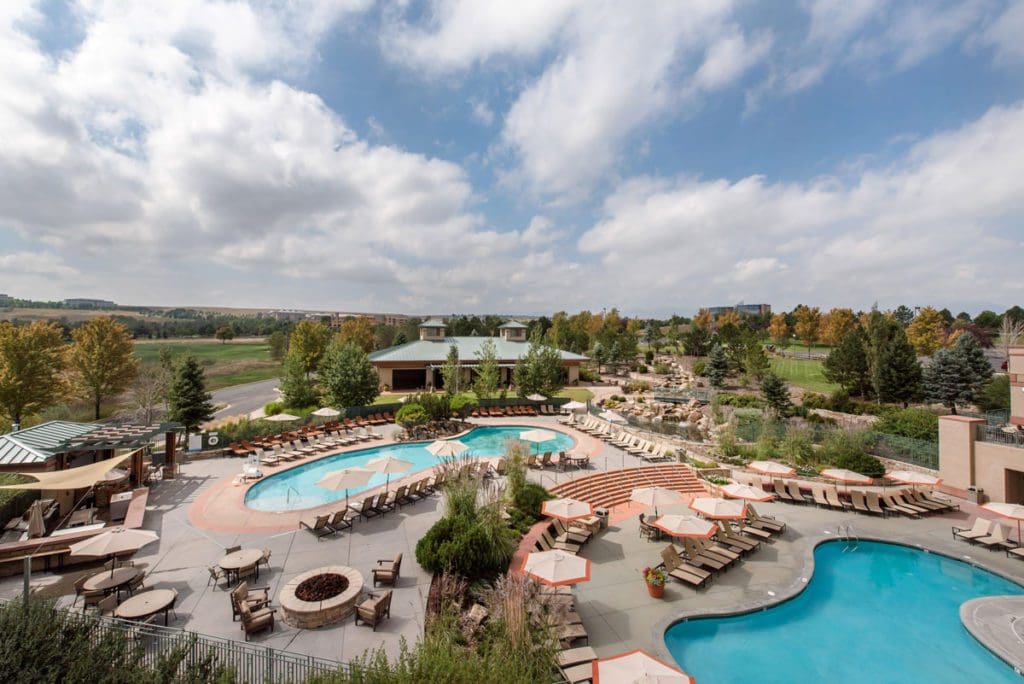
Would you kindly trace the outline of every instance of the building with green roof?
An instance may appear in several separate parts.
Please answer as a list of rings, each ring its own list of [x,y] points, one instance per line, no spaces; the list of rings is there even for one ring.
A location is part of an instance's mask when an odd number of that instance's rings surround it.
[[[481,348],[488,339],[494,342],[500,367],[500,383],[507,386],[511,383],[512,370],[519,359],[526,354],[528,346],[526,335],[527,326],[517,321],[509,321],[499,327],[499,337],[469,336],[447,336],[445,321],[434,317],[419,326],[419,340],[373,352],[368,357],[377,371],[381,386],[397,390],[431,389],[444,387],[440,370],[453,344],[457,347],[465,386],[472,382]],[[566,371],[566,384],[577,384],[579,379],[579,366],[589,359],[584,356],[559,349]]]

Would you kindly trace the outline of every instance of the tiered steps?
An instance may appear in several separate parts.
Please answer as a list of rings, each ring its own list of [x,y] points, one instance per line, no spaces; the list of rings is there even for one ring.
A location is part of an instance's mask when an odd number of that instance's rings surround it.
[[[551,492],[560,497],[568,497],[587,502],[599,507],[609,507],[628,502],[632,491],[637,488],[655,486],[659,486],[674,490],[684,494],[699,496],[706,494],[706,489],[692,468],[684,464],[675,463],[648,466],[601,472],[567,481],[551,488]]]

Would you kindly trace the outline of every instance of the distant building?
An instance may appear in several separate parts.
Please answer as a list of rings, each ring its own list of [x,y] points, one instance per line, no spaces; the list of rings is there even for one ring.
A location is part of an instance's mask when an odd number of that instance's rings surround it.
[[[306,319],[308,314],[306,312],[294,310],[283,310],[274,310],[267,313],[268,316],[278,321],[296,322]]]
[[[386,314],[364,313],[340,312],[331,314],[329,325],[333,328],[338,328],[347,320],[354,318],[368,318],[376,324],[395,327],[400,326],[413,317],[400,314]]]
[[[13,299],[10,295],[0,293],[0,306],[7,306],[13,303]]]
[[[740,303],[732,306],[722,306],[708,307],[708,310],[711,315],[716,317],[734,311],[742,316],[771,315],[771,304],[746,304]]]
[[[72,298],[63,300],[62,305],[67,308],[80,309],[113,309],[118,306],[115,302],[107,300],[87,298]]]

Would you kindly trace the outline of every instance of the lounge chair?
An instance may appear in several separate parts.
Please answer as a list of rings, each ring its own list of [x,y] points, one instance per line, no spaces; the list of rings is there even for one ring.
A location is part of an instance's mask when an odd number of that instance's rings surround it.
[[[537,456],[534,454],[529,454],[527,457],[527,461],[526,465],[530,468],[540,468],[542,467],[539,462]]]
[[[825,496],[824,490],[824,486],[820,484],[813,484],[811,489],[814,502],[817,505],[826,508],[830,507],[829,502]]]
[[[807,500],[801,491],[799,483],[795,481],[787,481],[787,488],[794,503],[805,504]]]
[[[539,463],[539,467],[545,469],[549,466],[554,465],[552,461],[552,454],[549,450],[543,454]]]
[[[1007,549],[1006,552],[1007,557],[1013,557],[1019,559],[1024,560],[1024,547],[1019,547],[1017,548]]]
[[[919,517],[919,511],[896,502],[892,495],[881,496],[882,501],[888,509],[915,518]]]
[[[408,485],[402,485],[395,490],[388,496],[387,503],[392,509],[397,506],[400,507],[410,501],[407,495]]]
[[[921,497],[916,490],[905,490],[904,495],[907,502],[916,506],[922,507],[936,513],[946,512],[949,507],[945,504],[930,501]]]
[[[682,541],[684,549],[690,563],[696,567],[718,572],[727,568],[731,563],[731,561],[713,554],[703,552],[695,543],[693,539],[683,537]]]
[[[993,528],[992,533],[988,536],[975,539],[972,543],[976,543],[992,550],[999,548],[1006,550],[1016,546],[1007,538],[1006,530],[1003,525],[996,523]]]
[[[350,510],[346,509],[342,509],[335,511],[331,516],[327,526],[338,533],[344,530],[352,528],[354,520],[358,519],[358,515]]]
[[[735,547],[747,553],[757,550],[760,546],[760,542],[751,538],[742,536],[736,532],[728,521],[719,521],[720,534],[718,535],[721,541],[730,547]]]
[[[571,684],[579,684],[590,681],[593,675],[592,668],[592,663],[598,656],[592,647],[587,646],[562,650],[556,656],[556,663],[562,678]]]
[[[932,509],[927,508],[908,501],[904,497],[904,492],[900,491],[891,495],[892,500],[904,507],[914,511],[920,515],[927,514],[933,512]]]
[[[373,507],[375,496],[368,496],[358,505],[349,505],[349,509],[355,513],[360,517],[364,519],[368,519],[379,514]]]
[[[727,566],[738,563],[742,560],[742,553],[731,549],[726,545],[710,539],[704,538],[694,538],[692,540],[698,552],[725,561]]]
[[[670,544],[661,552],[662,564],[668,572],[669,576],[678,581],[694,588],[700,588],[706,585],[711,577],[710,572],[686,563],[679,557],[674,547]]]
[[[316,536],[319,542],[325,536],[336,533],[336,531],[328,525],[330,519],[330,515],[316,515],[312,520],[307,518],[300,519],[299,524],[300,529],[306,529]]]
[[[394,504],[388,502],[388,493],[384,492],[377,495],[377,496],[372,506],[373,510],[377,511],[378,514],[382,515],[394,509]]]
[[[885,516],[887,511],[882,507],[880,498],[877,492],[871,491],[865,492],[866,505],[870,513]]]
[[[845,510],[848,506],[843,503],[839,497],[838,491],[834,485],[828,485],[823,488],[823,492],[829,507],[839,510]]]
[[[584,528],[578,527],[567,527],[562,520],[555,519],[549,528],[553,533],[553,538],[557,541],[565,541],[577,544],[584,544],[591,539],[592,533]]]
[[[747,507],[748,525],[760,528],[774,534],[782,534],[786,528],[786,524],[768,516],[763,516],[759,514],[753,506],[748,502]]]
[[[374,588],[378,583],[386,584],[394,586],[399,578],[402,559],[402,553],[400,553],[392,560],[382,559],[377,561],[378,567],[372,569],[372,573]]]
[[[541,538],[548,546],[550,548],[562,550],[574,554],[578,554],[581,548],[581,544],[569,541],[556,541],[547,528],[545,528],[541,534]]]
[[[935,497],[933,493],[929,492],[924,492],[919,490],[917,495],[933,503],[938,503],[943,504],[950,510],[960,511],[960,505],[950,500],[946,500]]]
[[[774,479],[772,482],[773,491],[780,500],[789,502],[793,502],[793,498],[786,489],[784,482],[780,479]]]
[[[249,640],[250,635],[267,629],[274,630],[274,614],[277,609],[263,608],[257,611],[253,611],[243,604],[241,608],[242,629],[245,631],[245,641]]]
[[[355,617],[355,624],[358,625],[362,622],[370,625],[375,632],[376,625],[385,619],[390,617],[390,607],[393,590],[388,590],[380,594],[369,593],[368,598],[356,606]]]

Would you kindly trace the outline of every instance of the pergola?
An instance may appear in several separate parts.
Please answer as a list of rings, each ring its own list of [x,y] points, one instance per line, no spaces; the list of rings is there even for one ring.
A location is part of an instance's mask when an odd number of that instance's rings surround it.
[[[67,453],[104,452],[112,453],[116,450],[127,449],[134,450],[131,462],[131,470],[133,478],[136,482],[140,481],[142,473],[143,447],[153,442],[160,434],[164,434],[166,455],[165,463],[173,477],[176,454],[176,433],[184,427],[175,421],[156,424],[145,425],[139,424],[103,425],[68,439],[62,443],[59,458],[58,469],[66,468]]]

